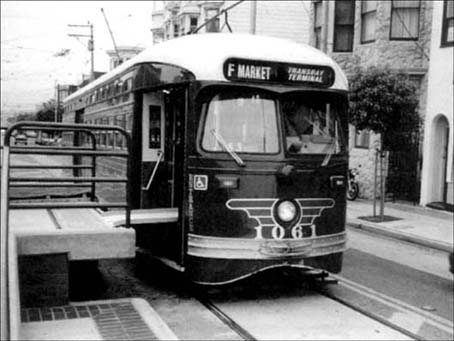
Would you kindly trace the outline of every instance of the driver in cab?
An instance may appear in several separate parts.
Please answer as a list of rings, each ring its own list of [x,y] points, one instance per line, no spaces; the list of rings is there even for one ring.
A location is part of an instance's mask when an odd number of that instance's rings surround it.
[[[298,153],[303,152],[302,149],[304,145],[303,137],[309,135],[313,134],[313,127],[310,121],[306,118],[310,116],[310,110],[303,105],[297,107],[294,102],[288,102],[283,104],[283,110],[285,121],[285,132],[286,136],[287,150],[292,153]]]

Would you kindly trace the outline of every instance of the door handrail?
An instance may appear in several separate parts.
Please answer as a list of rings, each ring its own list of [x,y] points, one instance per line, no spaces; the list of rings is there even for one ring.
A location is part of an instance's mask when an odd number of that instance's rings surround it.
[[[142,190],[144,190],[148,191],[154,178],[155,174],[160,163],[163,155],[163,153],[160,149],[157,153],[158,155],[158,159],[151,175],[150,176],[149,180],[146,187],[142,187]]]

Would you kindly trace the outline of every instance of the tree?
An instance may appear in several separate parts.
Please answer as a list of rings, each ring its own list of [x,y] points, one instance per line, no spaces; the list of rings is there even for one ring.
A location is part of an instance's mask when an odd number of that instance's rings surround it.
[[[397,136],[402,132],[408,132],[417,130],[420,125],[420,118],[417,112],[418,104],[418,99],[415,86],[410,82],[407,75],[386,69],[381,69],[374,67],[367,69],[358,69],[354,76],[350,79],[350,97],[349,95],[350,106],[349,110],[350,122],[360,130],[365,129],[369,129],[381,135],[381,150],[393,150]]]
[[[39,121],[48,121],[53,122],[55,119],[55,99],[51,99],[46,102],[42,102],[41,108],[37,113],[35,118]]]
[[[11,124],[21,121],[35,121],[36,119],[36,115],[33,113],[22,113],[15,116],[12,116],[7,119],[7,122]]]
[[[349,111],[350,123],[360,130],[365,129],[369,129],[376,133],[380,134],[380,149],[376,151],[380,156],[380,164],[383,165],[384,151],[391,151],[398,147],[406,133],[410,133],[419,129],[420,123],[420,118],[417,111],[418,105],[418,99],[415,86],[409,80],[407,75],[384,68],[371,67],[366,69],[356,69],[354,75],[350,80]],[[381,189],[381,216],[383,220],[384,193],[384,186],[382,180]],[[374,214],[375,212],[375,193],[374,195]],[[383,181],[383,172],[381,176]],[[384,170],[380,167],[381,172]]]

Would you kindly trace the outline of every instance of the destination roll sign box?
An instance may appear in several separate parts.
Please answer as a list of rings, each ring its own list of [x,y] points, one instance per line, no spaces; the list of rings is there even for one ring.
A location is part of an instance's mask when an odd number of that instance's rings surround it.
[[[280,82],[296,84],[304,84],[312,86],[329,87],[334,83],[334,73],[333,69],[327,66],[320,66],[301,64],[282,63],[254,60],[231,58],[225,61],[223,68],[224,75],[226,79],[233,81]]]

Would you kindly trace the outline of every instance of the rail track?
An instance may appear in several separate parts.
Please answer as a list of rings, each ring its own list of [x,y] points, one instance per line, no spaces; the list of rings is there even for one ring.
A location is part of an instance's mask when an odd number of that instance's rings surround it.
[[[290,295],[296,301],[301,302],[301,307],[291,311],[292,315],[299,315],[304,320],[309,305],[314,304],[314,300],[321,300],[325,299],[341,304],[348,316],[356,316],[361,315],[375,330],[379,325],[383,331],[381,335],[377,335],[377,339],[411,339],[418,340],[441,339],[453,339],[454,326],[452,322],[434,314],[377,292],[340,276],[330,275],[325,281],[308,278],[301,292],[294,287],[290,288],[290,292],[284,295],[283,301],[280,297],[273,297],[274,303],[268,304],[263,309],[265,315],[267,311],[275,311],[276,313],[273,318],[278,328],[281,323],[279,321],[288,319],[285,306]],[[197,289],[195,293],[196,298],[213,314],[241,338],[245,340],[259,340],[264,338],[262,332],[257,333],[256,321],[270,319],[256,314],[259,310],[265,298],[259,294],[254,306],[247,294],[229,300],[219,299],[219,293],[214,295]],[[330,317],[326,315],[326,320],[321,322],[318,330],[313,330],[309,332],[302,326],[300,336],[309,335],[308,339],[316,338],[323,339],[330,339],[323,329]],[[368,330],[360,330],[356,331],[342,331],[348,338],[357,339],[367,339]],[[286,334],[283,330],[282,339],[293,339],[296,334]],[[249,309],[251,314],[238,313],[244,303],[244,309]],[[264,339],[274,339],[280,333],[274,333]],[[277,296],[285,291],[285,287],[280,287]],[[357,300],[351,300],[352,295],[357,295]],[[351,328],[347,321],[344,328]],[[238,308],[231,308],[237,303]],[[314,309],[320,308],[316,303]],[[246,305],[241,297],[245,297]],[[283,312],[283,316],[279,316],[279,312]],[[268,329],[265,322],[264,329]],[[341,335],[336,339],[343,339]],[[332,323],[336,324],[335,317]],[[315,319],[317,314],[313,314]],[[363,328],[368,328],[366,324]]]

